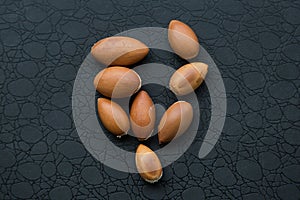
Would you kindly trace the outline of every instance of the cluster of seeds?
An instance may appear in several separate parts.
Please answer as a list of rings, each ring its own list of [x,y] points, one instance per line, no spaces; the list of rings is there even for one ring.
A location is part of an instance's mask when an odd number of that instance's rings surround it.
[[[104,69],[97,74],[94,80],[94,85],[97,91],[108,98],[99,98],[97,102],[99,118],[106,129],[110,132],[118,137],[126,135],[130,128],[139,141],[144,141],[151,137],[154,130],[156,114],[155,107],[151,98],[146,91],[140,90],[142,81],[138,73],[127,67],[142,60],[149,53],[149,48],[142,42],[133,38],[117,36],[119,37],[108,37],[97,42],[91,49],[91,53],[96,60],[110,67]],[[193,117],[193,109],[191,104],[185,101],[177,101],[169,107],[163,115],[158,126],[158,139],[160,144],[169,142],[175,138],[186,132],[192,121]],[[169,87],[172,92],[180,96],[189,94],[199,87],[206,75],[208,70],[207,64],[199,62],[193,62],[180,67],[171,77],[169,83]],[[197,37],[193,30],[187,25],[177,20],[172,20],[169,25],[168,34],[168,38],[170,45],[176,54],[182,58],[188,60],[197,56],[200,48]],[[142,178],[148,182],[153,183],[159,180],[162,176],[163,171],[160,160],[153,150],[140,143],[136,151],[136,166]],[[130,117],[128,117],[122,107],[110,99],[129,97],[136,93],[137,94],[133,101],[130,111]]]

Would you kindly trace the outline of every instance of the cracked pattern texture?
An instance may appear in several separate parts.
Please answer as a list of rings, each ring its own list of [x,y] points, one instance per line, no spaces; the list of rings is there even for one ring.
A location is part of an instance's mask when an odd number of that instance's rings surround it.
[[[0,123],[0,199],[205,199],[286,199],[291,200],[300,198],[300,104],[299,100],[300,74],[300,2],[295,0],[288,1],[274,0],[193,0],[189,1],[181,0],[168,1],[98,0],[1,0],[0,13]],[[151,26],[167,27],[170,19],[178,19],[189,24],[197,33],[200,43],[210,54],[215,61],[223,76],[228,98],[228,111],[225,126],[221,137],[212,152],[203,160],[198,159],[197,155],[210,118],[209,95],[204,84],[197,91],[202,112],[199,132],[193,144],[181,158],[164,169],[164,175],[159,183],[153,185],[143,182],[138,174],[129,174],[116,171],[101,164],[87,152],[79,139],[72,120],[71,100],[72,88],[76,73],[91,47],[97,40],[133,28]],[[174,55],[159,54],[156,58],[158,63],[176,59]]]

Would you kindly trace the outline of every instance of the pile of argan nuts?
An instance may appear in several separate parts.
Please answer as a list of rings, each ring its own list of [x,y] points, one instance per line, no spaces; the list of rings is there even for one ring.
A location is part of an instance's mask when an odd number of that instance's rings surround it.
[[[151,136],[154,129],[155,120],[156,116],[155,107],[150,97],[146,91],[139,91],[141,87],[141,80],[139,75],[133,70],[127,67],[143,59],[149,53],[149,48],[143,43],[133,38],[127,37],[116,36],[103,39],[94,44],[90,52],[97,61],[110,66],[104,69],[97,74],[94,80],[94,85],[97,91],[109,98],[120,98],[129,97],[138,92],[132,104],[130,111],[130,119],[120,105],[106,98],[98,98],[97,103],[99,116],[102,123],[107,130],[118,137],[126,135],[131,126],[133,132],[139,141],[147,140]],[[191,123],[193,118],[193,110],[191,104],[185,101],[177,101],[167,109],[162,117],[158,126],[158,139],[160,144],[169,142],[182,134],[187,130]],[[193,62],[180,67],[171,77],[169,84],[170,90],[177,95],[186,95],[194,91],[203,82],[208,70],[208,65],[200,62]],[[197,56],[200,48],[197,37],[193,30],[187,25],[177,20],[172,20],[169,25],[168,34],[168,38],[170,45],[176,54],[182,58],[187,60]],[[142,178],[146,181],[152,183],[157,182],[162,176],[162,168],[161,163],[157,155],[151,149],[141,143],[136,150],[136,167]]]

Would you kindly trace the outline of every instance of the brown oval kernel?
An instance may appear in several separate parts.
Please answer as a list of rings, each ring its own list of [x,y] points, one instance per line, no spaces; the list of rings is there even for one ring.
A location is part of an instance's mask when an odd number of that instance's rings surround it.
[[[143,43],[136,39],[128,37],[120,36],[115,36],[111,37],[105,38],[95,43],[91,50],[91,53],[95,59],[99,62],[103,63],[106,65],[131,65],[141,60],[148,54],[149,50],[149,48]]]
[[[141,86],[141,80],[138,74],[133,70],[128,68],[115,66],[116,67],[112,67],[106,68],[99,72],[96,76],[94,80],[94,85],[97,91],[104,95],[108,97],[119,98],[127,97],[130,96],[139,90]]]
[[[191,123],[193,118],[193,109],[190,103],[183,101],[178,101],[171,105],[164,114],[160,121],[158,128],[158,135],[159,143],[165,143],[169,142],[174,138],[179,136],[185,132],[187,130]]]
[[[103,98],[98,98],[98,114],[102,123],[107,130],[118,137],[120,137],[123,135],[127,134],[128,131],[130,127],[130,125],[128,117],[126,113],[122,108],[121,106],[114,102],[110,100]]]
[[[205,78],[208,71],[208,65],[204,63],[198,62],[193,62],[195,63],[190,63],[183,66],[178,69],[172,76],[170,80],[169,85],[170,89],[177,95],[184,95],[188,94],[192,92],[201,85],[201,84]]]
[[[130,112],[130,116],[131,126],[134,133],[136,137],[140,140],[144,140],[148,139],[151,135],[154,129],[155,119],[155,108],[151,98],[150,97],[147,92],[143,91],[140,91],[137,95],[133,101]]]
[[[136,152],[136,166],[138,171],[143,179],[148,182],[152,183],[156,182],[161,178],[163,173],[161,164],[159,159],[155,153],[151,149],[146,146],[142,144],[140,144],[137,149]]]
[[[198,39],[196,35],[192,29],[186,24],[180,21],[176,20],[172,20],[169,24],[168,37],[170,45],[176,54],[183,58],[184,59],[191,59],[197,56],[199,51],[200,45],[199,47]]]

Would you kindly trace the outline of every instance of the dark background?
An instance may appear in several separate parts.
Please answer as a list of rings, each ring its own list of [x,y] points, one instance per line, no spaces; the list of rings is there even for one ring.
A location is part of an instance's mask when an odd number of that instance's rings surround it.
[[[156,199],[289,199],[300,199],[300,110],[299,106],[300,18],[300,1],[262,0],[247,0],[243,1],[227,0],[209,0],[137,1],[125,0],[119,1],[87,0],[0,0],[0,121],[0,199],[135,199],[151,198]],[[71,100],[72,88],[76,73],[91,47],[97,40],[133,28],[149,26],[167,27],[170,19],[178,19],[190,25],[196,32],[202,45],[210,54],[221,71],[224,80],[228,98],[228,112],[225,127],[220,139],[212,152],[202,161],[197,156],[205,129],[200,130],[194,143],[186,153],[177,161],[164,169],[164,175],[160,182],[153,185],[144,183],[138,174],[122,173],[104,166],[87,152],[79,139],[72,120]],[[207,90],[202,85],[203,97],[208,96]],[[204,115],[200,121],[207,123],[208,115]]]

